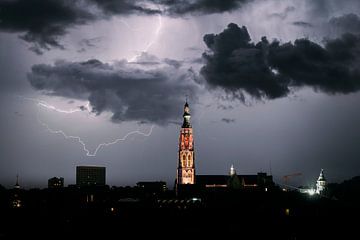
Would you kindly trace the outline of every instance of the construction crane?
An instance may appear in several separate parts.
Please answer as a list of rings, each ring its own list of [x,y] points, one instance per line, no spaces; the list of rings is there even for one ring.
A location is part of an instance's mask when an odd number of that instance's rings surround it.
[[[297,173],[290,174],[283,176],[283,179],[285,183],[285,185],[287,185],[289,178],[302,175],[302,173],[301,172],[297,172]]]

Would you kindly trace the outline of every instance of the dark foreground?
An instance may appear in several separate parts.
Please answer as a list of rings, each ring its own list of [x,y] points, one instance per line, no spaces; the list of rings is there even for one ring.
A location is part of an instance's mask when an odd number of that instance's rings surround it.
[[[222,191],[210,191],[194,196],[175,197],[174,192],[167,192],[162,194],[152,193],[136,193],[131,190],[98,190],[45,189],[19,192],[12,190],[5,191],[1,194],[0,239],[13,239],[22,237],[31,238],[67,238],[78,237],[82,239],[86,237],[98,237],[103,240],[112,237],[118,239],[127,238],[131,239],[140,236],[150,238],[171,238],[220,237],[235,237],[241,239],[323,239],[327,238],[336,239],[358,239],[360,234],[359,220],[360,208],[353,203],[319,196],[311,196],[295,192],[274,191],[270,192]]]

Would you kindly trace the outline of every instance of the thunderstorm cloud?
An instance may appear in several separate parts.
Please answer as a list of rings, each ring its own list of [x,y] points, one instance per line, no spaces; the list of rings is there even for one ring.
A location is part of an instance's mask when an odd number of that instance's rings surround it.
[[[335,17],[331,18],[329,22],[330,28],[332,33],[337,34],[351,33],[355,34],[359,34],[360,32],[360,18],[358,15],[351,13],[352,14],[341,15],[343,16]]]
[[[193,96],[194,101],[197,89],[197,85],[193,78],[195,77],[193,72],[179,67],[171,62],[160,60],[163,63],[154,65],[145,65],[129,63],[126,61],[119,61],[112,64],[102,62],[95,59],[83,62],[56,61],[54,65],[39,64],[33,66],[28,76],[31,85],[36,89],[48,94],[66,97],[73,99],[89,100],[93,112],[97,114],[104,112],[108,112],[112,113],[112,120],[116,122],[121,121],[135,121],[141,123],[155,123],[161,125],[169,123],[177,119],[181,113],[181,109],[186,95]]]
[[[265,36],[259,43],[253,43],[246,27],[241,27],[231,22],[224,31],[218,34],[206,34],[203,39],[209,50],[203,54],[206,64],[201,68],[201,73],[210,88],[220,88],[237,98],[244,100],[246,94],[257,99],[273,99],[286,96],[291,92],[292,88],[307,86],[330,94],[354,92],[360,90],[360,36],[349,33],[342,35],[339,39],[327,40],[323,46],[306,39],[297,39],[293,42],[281,43],[276,40],[269,42]]]
[[[254,1],[252,0],[221,0],[217,1],[211,0],[159,0],[154,2],[156,2],[164,6],[165,6],[165,12],[170,15],[174,15],[195,14],[199,15],[202,14],[209,14],[216,13],[229,12],[237,9],[241,7],[245,4]]]
[[[124,0],[25,0],[6,0],[0,2],[0,32],[20,33],[19,37],[30,44],[29,49],[39,55],[43,54],[45,50],[49,50],[53,48],[62,49],[66,48],[61,42],[61,38],[68,33],[69,29],[82,25],[101,20],[109,20],[114,16],[143,15],[165,14],[169,16],[179,16],[190,13],[206,14],[230,11],[238,8],[243,4],[251,0],[225,0],[221,1],[205,0],[198,0],[194,1],[186,0],[179,1],[165,0],[144,0],[140,1]],[[87,50],[83,48],[79,52]]]

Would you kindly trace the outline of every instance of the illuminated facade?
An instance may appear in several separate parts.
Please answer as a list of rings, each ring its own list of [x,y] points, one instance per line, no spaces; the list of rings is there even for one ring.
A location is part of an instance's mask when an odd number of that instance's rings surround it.
[[[321,194],[326,188],[326,180],[324,176],[323,170],[322,168],[318,179],[316,185],[316,192],[317,194]]]
[[[184,112],[183,117],[184,119],[182,127],[180,131],[179,144],[178,158],[177,179],[177,185],[191,184],[195,184],[195,164],[194,147],[193,130],[190,123],[190,110],[187,101],[184,106]]]

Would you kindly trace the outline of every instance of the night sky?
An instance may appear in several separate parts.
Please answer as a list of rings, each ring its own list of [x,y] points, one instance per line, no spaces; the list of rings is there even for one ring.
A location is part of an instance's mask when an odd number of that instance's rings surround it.
[[[56,176],[64,177],[66,185],[75,183],[75,166],[80,165],[95,165],[106,166],[108,185],[135,185],[137,181],[164,180],[172,188],[176,175],[178,139],[184,103],[187,95],[192,115],[191,121],[194,129],[196,174],[227,174],[232,163],[239,174],[255,174],[260,171],[272,172],[276,181],[282,181],[282,176],[298,172],[303,174],[290,180],[289,184],[314,185],[322,167],[329,182],[339,182],[360,174],[360,0],[183,0],[179,1],[165,0],[0,0],[0,130],[2,134],[0,148],[0,184],[9,187],[15,184],[17,174],[23,187],[45,187],[49,178]]]

